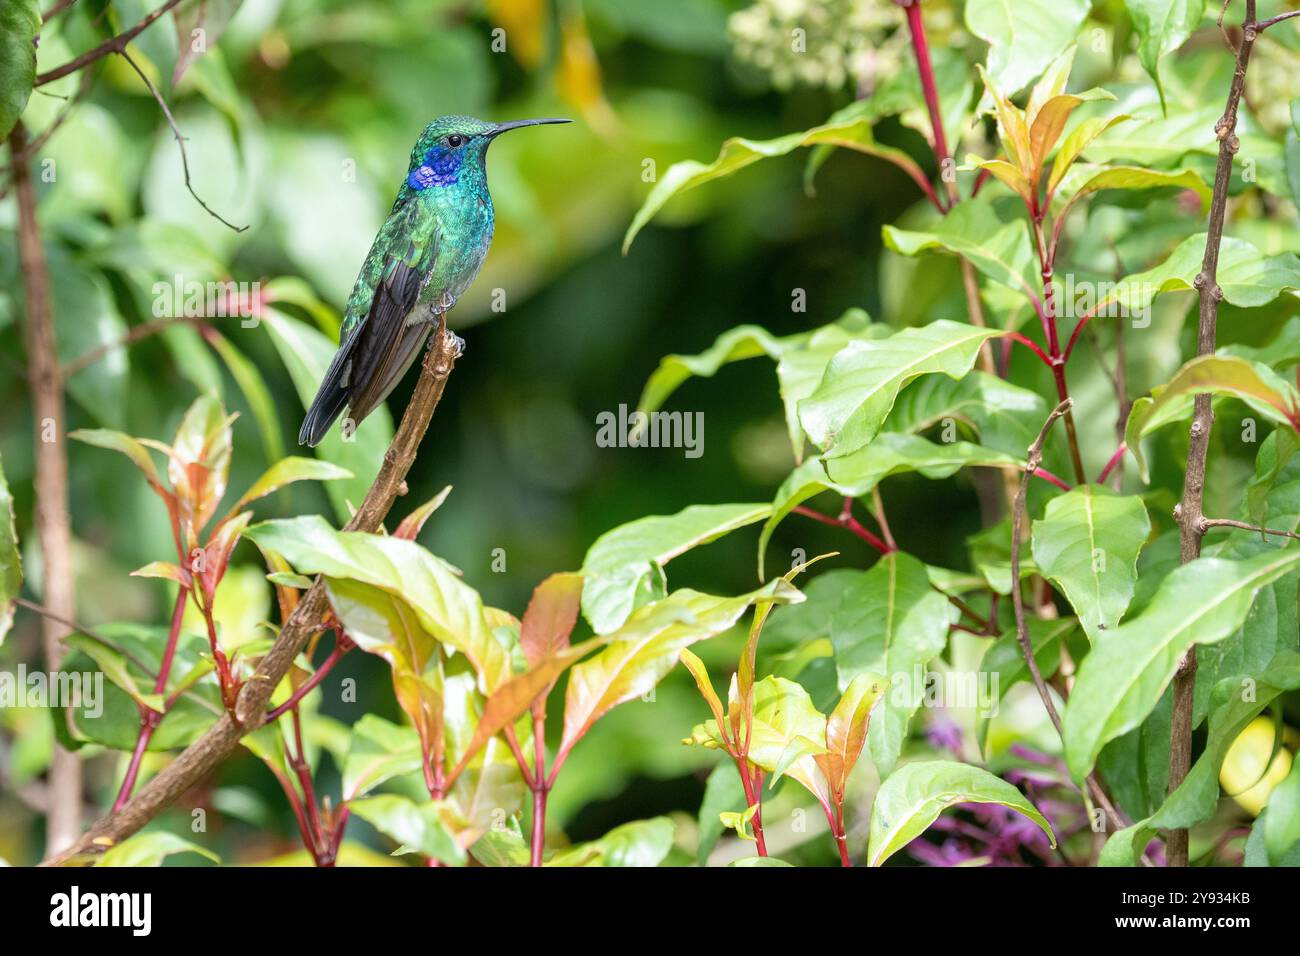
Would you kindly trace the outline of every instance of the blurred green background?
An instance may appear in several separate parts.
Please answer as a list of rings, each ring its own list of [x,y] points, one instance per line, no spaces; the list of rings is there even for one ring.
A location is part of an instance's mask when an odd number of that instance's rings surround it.
[[[173,83],[179,44],[169,17],[140,35],[131,52],[162,89],[185,136],[194,188],[215,211],[248,231],[229,231],[186,193],[178,150],[154,100],[125,62],[105,59],[93,88],[41,151],[40,219],[51,265],[60,353],[67,362],[151,319],[155,282],[300,278],[327,309],[284,308],[300,321],[330,331],[424,124],[441,113],[467,113],[493,120],[568,114],[578,122],[505,136],[488,156],[498,234],[482,275],[450,319],[466,343],[396,514],[454,485],[420,540],[459,568],[490,604],[521,614],[532,588],[550,572],[577,568],[598,534],[641,515],[672,513],[691,503],[767,500],[792,465],[770,362],[739,363],[680,389],[669,407],[705,413],[704,456],[688,460],[679,449],[597,448],[596,415],[634,404],[662,354],[703,350],[722,330],[752,322],[780,335],[826,324],[854,305],[894,323],[965,317],[956,270],[948,259],[909,261],[881,254],[881,224],[925,216],[916,187],[893,166],[857,155],[832,155],[807,195],[802,158],[766,163],[675,202],[624,258],[621,234],[650,185],[644,174],[685,158],[711,159],[728,134],[759,139],[818,124],[872,81],[904,67],[892,3],[795,4],[839,38],[842,56],[809,75],[788,75],[755,17],[744,0],[586,0],[580,3],[300,0],[245,0],[217,42]],[[269,330],[226,318],[215,326],[254,365],[274,404],[271,434],[227,366],[193,329],[181,325],[109,354],[69,380],[68,427],[109,427],[166,441],[196,393],[216,389],[238,413],[231,488],[247,487],[278,447],[291,452],[303,408]],[[574,752],[551,803],[552,822],[576,843],[624,821],[672,811],[694,816],[713,755],[679,744],[705,711],[686,675],[676,672],[649,701],[619,707]],[[164,623],[171,600],[163,582],[127,577],[134,567],[173,556],[164,510],[124,458],[75,443],[70,450],[79,621]],[[189,798],[209,808],[210,841],[228,863],[268,859],[297,848],[291,817],[270,774],[245,753]],[[0,448],[25,543],[31,548],[32,415],[22,371],[21,300],[14,253],[13,198],[0,204]],[[966,567],[964,539],[981,525],[970,481],[901,477],[885,487],[894,530],[912,553],[939,566]],[[14,795],[40,777],[51,741],[46,714],[3,711],[0,858],[26,863],[40,857],[40,819]],[[127,27],[152,8],[143,0],[83,0],[41,33],[38,64],[45,71],[98,42],[97,23]],[[671,565],[672,584],[734,594],[754,586],[754,529],[687,555]],[[384,663],[351,653],[328,680],[322,712],[347,724],[369,711],[398,719]],[[1132,395],[1165,378],[1185,353],[1184,298],[1165,308],[1154,334],[1133,347]],[[252,630],[272,612],[256,549],[241,545],[226,622]],[[1109,399],[1109,384],[1097,370],[1080,370],[1075,384],[1092,469],[1114,449],[1113,413],[1088,416]],[[872,558],[855,538],[792,519],[778,529],[774,550],[842,551],[841,566],[862,567]],[[1168,201],[1158,231],[1124,246],[1127,272],[1139,269],[1201,221]],[[1225,88],[1229,59],[1210,49],[1169,73],[1175,96]],[[335,510],[324,491],[304,483],[259,504],[258,518]],[[33,94],[23,122],[40,131],[78,90],[75,76]],[[960,53],[971,44],[951,3],[925,4],[938,45]],[[36,619],[24,611],[0,655],[3,667],[39,659]],[[117,754],[88,763],[89,796],[104,807],[121,772]],[[892,119],[878,133],[932,167],[921,136]],[[704,657],[724,670],[739,644],[736,636],[708,644]],[[359,679],[358,702],[344,705],[329,689],[348,676]],[[1112,62],[1082,50],[1081,71],[1109,75]],[[1105,249],[1083,249],[1092,270],[1112,275]],[[1223,323],[1226,341],[1268,335]],[[833,849],[814,841],[807,860],[826,863]],[[1286,243],[1264,234],[1250,237],[1268,252]],[[389,401],[398,416],[415,375]],[[189,805],[170,812],[173,825],[187,826]],[[807,311],[791,310],[793,291],[805,290]],[[1120,80],[1150,86],[1136,67]],[[1126,210],[1108,207],[1122,235]],[[506,50],[493,51],[496,30],[505,29]],[[852,30],[833,24],[852,7]]]

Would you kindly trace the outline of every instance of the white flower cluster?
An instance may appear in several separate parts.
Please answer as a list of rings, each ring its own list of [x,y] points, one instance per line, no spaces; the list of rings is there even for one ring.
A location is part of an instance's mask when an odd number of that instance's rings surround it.
[[[911,43],[902,8],[892,0],[759,0],[730,16],[728,27],[736,59],[765,73],[774,87],[783,90],[799,85],[839,90],[849,85],[857,96],[867,96],[883,78],[903,68]],[[958,18],[950,2],[925,3],[926,29],[932,43],[962,46],[968,37],[958,26]]]

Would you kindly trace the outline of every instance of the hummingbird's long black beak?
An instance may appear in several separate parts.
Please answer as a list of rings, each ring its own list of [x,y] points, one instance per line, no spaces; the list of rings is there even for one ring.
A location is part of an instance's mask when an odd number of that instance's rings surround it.
[[[512,121],[498,124],[489,132],[489,136],[494,137],[508,130],[531,126],[553,124],[563,124],[573,122],[566,118],[541,118],[539,119],[532,119]]]

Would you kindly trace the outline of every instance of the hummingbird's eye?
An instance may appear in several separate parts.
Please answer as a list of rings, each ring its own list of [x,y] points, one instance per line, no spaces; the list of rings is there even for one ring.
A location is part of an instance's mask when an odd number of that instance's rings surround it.
[[[453,149],[462,146],[467,141],[467,137],[463,136],[460,134],[451,134],[446,139],[447,145]]]

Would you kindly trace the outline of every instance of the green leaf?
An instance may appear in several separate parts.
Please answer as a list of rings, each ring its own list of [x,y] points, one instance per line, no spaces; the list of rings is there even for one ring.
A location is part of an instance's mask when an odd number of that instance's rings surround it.
[[[443,734],[443,709],[441,651],[436,638],[423,627],[416,611],[398,595],[381,587],[342,578],[326,577],[326,587],[331,607],[348,634],[360,649],[384,659],[390,667],[395,697],[400,707],[410,718],[427,750],[431,753]]]
[[[835,804],[842,803],[848,777],[860,756],[867,739],[871,711],[888,686],[888,680],[876,674],[862,673],[853,679],[826,720],[825,737],[826,753],[814,755],[814,759],[828,782]]]
[[[1235,343],[1216,350],[1216,355],[1237,357],[1260,363],[1280,371],[1300,362],[1300,315],[1296,315],[1287,320],[1262,346],[1252,346],[1241,343]]]
[[[925,376],[915,380],[900,392],[885,424],[885,431],[920,432],[950,420],[967,424],[976,431],[983,446],[1021,458],[1036,436],[1047,413],[1046,401],[1037,392],[1011,383],[994,375],[976,370],[957,380],[942,376]]]
[[[618,628],[637,605],[655,594],[656,581],[662,581],[662,567],[674,557],[765,518],[770,510],[769,504],[693,505],[673,515],[644,517],[620,526],[600,536],[587,551],[582,570],[585,583],[582,600],[583,613],[595,632],[601,634]]]
[[[502,818],[510,818],[519,812],[528,790],[512,753],[503,739],[495,735],[483,743],[470,758],[452,786],[448,799],[458,811],[459,828],[456,835],[461,846],[470,846],[485,833],[499,826]],[[477,691],[471,673],[449,675],[445,682],[447,743],[448,763],[460,763],[472,741],[476,739],[487,708],[483,698]],[[530,742],[528,734],[520,734],[520,745],[527,750]]]
[[[1010,595],[1012,586],[1010,558],[1011,550],[1011,522],[1009,517],[968,537],[966,542],[972,565],[992,590],[1003,596]],[[1022,548],[1020,559],[1020,575],[1022,579],[1038,571],[1031,555]]]
[[[996,282],[1018,292],[1033,293],[1034,255],[1027,226],[1022,216],[1003,221],[993,206],[991,198],[982,197],[958,204],[950,213],[924,229],[906,230],[890,225],[883,226],[882,237],[888,249],[911,258],[927,251],[937,251],[965,258],[981,272]]]
[[[22,578],[21,556],[13,507],[13,501],[3,469],[3,459],[0,457],[0,646],[13,623],[15,603],[21,592]]]
[[[96,663],[106,678],[129,695],[138,705],[159,713],[163,713],[163,695],[141,691],[129,670],[127,659],[121,652],[87,635],[74,633],[66,636],[62,642],[70,649],[80,651]]]
[[[1223,237],[1216,277],[1225,301],[1243,308],[1251,308],[1268,304],[1286,290],[1300,287],[1300,256],[1289,252],[1267,257],[1250,241],[1232,237]],[[1117,283],[1113,300],[1128,314],[1138,314],[1146,310],[1157,296],[1166,292],[1193,290],[1196,277],[1201,270],[1206,241],[1206,233],[1199,233],[1183,240],[1163,262],[1149,270],[1131,275]],[[1106,303],[1099,303],[1096,310],[1099,314]]]
[[[1091,770],[1103,745],[1137,726],[1153,709],[1173,677],[1186,650],[1195,645],[1212,644],[1229,636],[1241,626],[1259,589],[1300,566],[1300,548],[1269,552],[1241,561],[1202,557],[1176,569],[1162,584],[1144,611],[1114,629],[1101,632],[1080,667],[1064,717],[1063,734],[1067,763],[1075,781],[1081,783]]]
[[[983,343],[1002,332],[941,319],[926,326],[901,330],[888,338],[875,341],[853,341],[839,351],[831,361],[815,393],[798,403],[800,422],[813,443],[836,458],[854,452],[871,441],[880,430],[901,388],[923,374],[941,373],[957,379],[969,372]]]
[[[830,625],[838,683],[842,690],[861,674],[881,674],[893,683],[869,728],[868,743],[872,759],[882,776],[889,774],[898,760],[910,720],[922,702],[924,670],[928,662],[944,650],[950,618],[949,605],[943,595],[931,587],[925,566],[918,559],[897,551],[882,557],[846,594]]]
[[[1092,117],[1081,121],[1062,142],[1053,162],[1047,185],[1047,193],[1049,197],[1054,196],[1058,187],[1081,153],[1099,136],[1117,124],[1132,119],[1126,114],[1109,117]]]
[[[490,692],[510,677],[511,665],[505,649],[489,629],[480,596],[464,582],[453,568],[415,543],[392,537],[334,530],[319,516],[306,516],[287,520],[264,522],[246,529],[245,536],[286,558],[300,574],[321,574],[382,588],[406,602],[415,611],[421,625],[443,643],[463,653],[475,667],[483,691]]]
[[[969,0],[965,7],[965,22],[971,32],[989,44],[987,73],[1007,95],[1015,94],[1040,74],[1070,46],[1088,15],[1090,4],[1085,0],[977,0]]]
[[[868,866],[879,866],[926,830],[945,809],[956,804],[972,803],[999,804],[1026,816],[1040,827],[1055,847],[1056,840],[1051,826],[1041,813],[1011,784],[978,767],[949,761],[919,761],[906,764],[884,780],[876,795],[872,809],[868,850]]]
[[[1220,793],[1219,772],[1229,748],[1241,732],[1273,701],[1283,693],[1300,688],[1300,654],[1285,650],[1261,673],[1251,678],[1250,694],[1243,693],[1245,686],[1241,678],[1230,678],[1219,682],[1214,691],[1215,702],[1209,717],[1205,747],[1180,786],[1171,794],[1154,814],[1114,834],[1103,847],[1099,863],[1106,866],[1137,866],[1143,851],[1158,829],[1187,828],[1211,816],[1216,809]]]
[[[872,323],[866,313],[851,308],[837,322],[816,330],[802,347],[790,348],[783,353],[777,365],[777,374],[787,428],[796,464],[803,461],[806,439],[798,417],[798,403],[816,390],[832,358],[850,341],[883,338],[892,333],[892,329],[882,323]]]
[[[791,867],[794,865],[778,858],[769,856],[765,857],[757,856],[737,859],[727,863],[728,867],[736,867],[740,868],[757,867],[761,868],[770,867]]]
[[[681,650],[699,641],[719,634],[731,628],[752,603],[763,600],[785,603],[797,603],[803,600],[802,594],[784,579],[776,579],[759,589],[737,597],[724,598],[683,589],[652,606],[656,611],[662,608],[679,611],[678,617],[666,626],[645,628],[645,632],[614,640],[599,654],[573,668],[566,690],[564,725],[560,752],[565,753],[587,732],[595,721],[619,704],[649,692],[676,664]]]
[[[1165,104],[1165,94],[1160,75],[1160,62],[1167,55],[1178,49],[1196,29],[1204,12],[1205,0],[1124,0],[1138,38],[1138,55],[1145,69],[1155,82],[1163,108]]]
[[[1110,166],[1106,167],[1084,164],[1074,166],[1060,183],[1054,198],[1061,200],[1058,216],[1062,215],[1078,201],[1092,194],[1106,190],[1134,191],[1167,188],[1179,188],[1196,192],[1207,209],[1213,192],[1199,173],[1191,169],[1165,171],[1133,166]]]
[[[326,489],[340,523],[352,517],[349,503],[359,506],[378,471],[393,434],[392,420],[386,406],[380,405],[356,429],[349,440],[345,440],[339,427],[331,428],[316,450],[318,456],[350,472],[355,477],[328,483]],[[315,329],[273,308],[265,308],[262,320],[289,374],[304,408],[309,406],[336,350],[336,345]]]
[[[782,337],[774,336],[761,326],[742,325],[722,333],[707,350],[693,355],[669,354],[663,358],[644,386],[637,408],[640,412],[648,414],[661,408],[666,400],[680,385],[691,377],[712,377],[726,364],[765,355],[775,360],[795,344],[805,342],[812,333],[806,333]]]
[[[182,853],[195,853],[217,864],[221,862],[219,857],[212,851],[193,842],[167,832],[138,833],[111,847],[94,861],[95,867],[159,867],[167,857]]]
[[[870,120],[861,118],[854,120],[828,124],[766,141],[757,141],[736,137],[724,141],[717,160],[709,164],[691,160],[675,163],[661,177],[635,215],[624,238],[623,251],[625,255],[639,231],[655,216],[670,199],[692,188],[733,173],[763,159],[783,156],[799,148],[823,145],[839,146],[886,159],[903,169],[916,181],[927,181],[925,175],[907,153],[875,142]]]
[[[764,525],[759,537],[759,577],[764,578],[764,555],[775,528],[800,504],[826,491],[833,491],[842,496],[863,497],[887,476],[908,472],[917,472],[931,479],[947,478],[963,467],[977,465],[1014,467],[1020,464],[1015,457],[965,442],[937,444],[915,435],[887,432],[881,434],[870,444],[847,456],[823,462],[820,458],[808,460],[794,470],[779,487],[772,504],[771,513]]]
[[[151,487],[162,493],[163,489],[160,477],[147,447],[135,438],[120,432],[104,429],[80,429],[69,432],[69,438],[97,447],[120,452],[129,458],[144,475]]]
[[[454,813],[445,801],[426,801],[418,803],[402,796],[390,793],[352,801],[350,805],[352,812],[401,845],[428,857],[453,866],[462,866],[466,860],[466,854],[454,836]]]
[[[1148,480],[1147,466],[1141,448],[1142,439],[1166,424],[1184,419],[1192,413],[1194,395],[1201,393],[1234,397],[1242,401],[1271,421],[1300,431],[1300,395],[1293,386],[1266,366],[1236,357],[1200,356],[1186,363],[1167,384],[1153,388],[1151,397],[1142,397],[1133,403],[1125,429],[1126,444],[1133,453],[1143,479]]]
[[[41,27],[41,14],[36,0],[8,0],[0,10],[0,139],[6,138],[22,114],[32,91],[36,74],[36,37]]]
[[[1140,496],[1120,496],[1101,486],[1086,485],[1049,500],[1044,517],[1032,524],[1032,552],[1040,573],[1060,588],[1073,607],[1086,633],[1094,641],[1100,631],[1116,627],[1132,599],[1137,578],[1136,558],[1150,535],[1151,525],[1146,508]]]
[[[771,674],[754,684],[752,719],[747,728],[741,727],[740,736],[749,740],[748,758],[751,763],[773,774],[770,783],[775,784],[783,774],[792,777],[824,804],[830,799],[825,778],[813,758],[828,753],[825,745],[827,720],[815,707],[807,690],[799,683]],[[692,735],[682,742],[720,749],[723,745],[717,721],[709,720],[693,728]],[[731,703],[738,707],[740,702],[733,693]]]
[[[364,714],[353,727],[348,750],[342,771],[342,798],[346,802],[361,796],[390,779],[420,772],[422,765],[422,751],[418,734],[411,728],[391,723],[373,714]]]
[[[884,477],[905,472],[917,472],[929,479],[948,478],[964,467],[979,466],[1013,468],[1022,466],[1022,461],[1013,455],[961,441],[938,444],[918,436],[893,433],[879,434],[872,443],[842,457],[831,458],[825,464],[829,479],[845,494],[857,497],[867,495]]]
[[[269,495],[290,483],[306,480],[327,481],[353,478],[352,473],[328,462],[312,458],[290,456],[276,462],[254,482],[231,509],[231,514],[237,513],[253,501]]]
[[[205,331],[205,338],[222,359],[249,405],[261,436],[264,452],[268,461],[277,461],[284,457],[280,415],[258,367],[241,352],[227,339],[213,328]]]
[[[556,853],[545,865],[555,867],[578,866],[625,867],[654,867],[659,865],[673,847],[674,826],[669,817],[661,817],[631,822],[615,828],[597,840],[575,846]]]
[[[1288,775],[1270,794],[1264,818],[1264,841],[1270,865],[1279,866],[1293,846],[1300,842],[1300,761],[1294,761]]]

